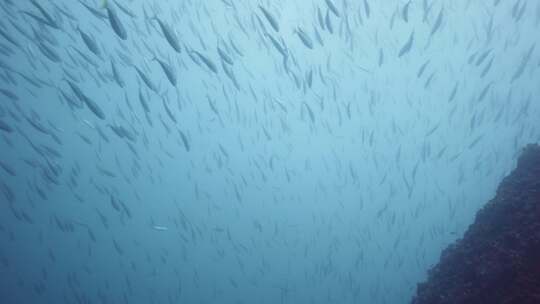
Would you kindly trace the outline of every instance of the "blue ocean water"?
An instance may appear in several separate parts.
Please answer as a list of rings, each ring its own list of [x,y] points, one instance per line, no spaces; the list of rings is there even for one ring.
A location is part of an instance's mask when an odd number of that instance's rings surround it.
[[[513,167],[523,145],[540,141],[540,68],[539,44],[540,2],[519,0],[470,1],[414,0],[395,1],[307,0],[275,1],[218,0],[196,1],[88,0],[0,0],[0,303],[407,303],[444,248],[461,237],[479,209],[494,195],[498,183]]]

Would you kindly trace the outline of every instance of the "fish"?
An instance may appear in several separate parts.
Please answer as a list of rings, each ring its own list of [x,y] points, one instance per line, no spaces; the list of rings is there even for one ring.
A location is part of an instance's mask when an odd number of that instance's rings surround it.
[[[52,3],[59,12],[64,16],[68,18],[72,21],[77,21],[77,18],[74,16],[64,8],[55,3]]]
[[[77,31],[79,32],[84,43],[90,51],[94,54],[99,57],[101,56],[101,53],[99,48],[94,38],[83,31],[77,26]]]
[[[521,76],[525,70],[532,54],[535,48],[535,44],[533,44],[529,49],[527,53],[524,56],[518,68],[515,72],[512,77],[511,82],[513,82],[521,77]]]
[[[313,42],[311,38],[300,28],[296,28],[295,32],[298,36],[302,42],[307,48],[312,49],[314,48]]]
[[[127,32],[116,12],[113,6],[109,4],[108,0],[103,0],[102,8],[106,9],[109,22],[113,30],[120,39],[125,40],[127,39]]]
[[[91,7],[85,3],[81,0],[79,0],[79,3],[85,7],[91,14],[100,19],[104,19],[102,20],[108,19],[108,15],[98,10]]]
[[[83,52],[78,49],[79,48],[72,47],[72,49],[76,51],[78,55],[80,55],[85,61],[87,63],[91,65],[96,68],[99,66],[93,59],[88,56]]]
[[[137,17],[135,13],[125,6],[121,5],[121,3],[120,2],[115,0],[114,2],[117,7],[124,13],[128,16],[132,18],[136,18]]]
[[[414,38],[414,30],[410,35],[408,40],[407,41],[402,47],[399,52],[398,55],[399,58],[408,53],[411,49],[413,44]]]
[[[165,98],[162,98],[162,100],[163,106],[166,112],[166,113],[171,120],[175,123],[177,123],[176,117],[174,115],[168,105]]]
[[[83,102],[99,119],[103,120],[107,117],[103,111],[100,106],[84,94],[80,88],[75,84],[69,80],[65,80],[69,83],[68,84],[72,90],[79,100]]]
[[[427,60],[420,68],[417,74],[417,78],[420,78],[422,75],[424,71],[428,64],[429,64],[430,60]]]
[[[181,53],[181,49],[180,45],[179,40],[176,34],[170,27],[170,26],[157,17],[155,16],[149,19],[152,20],[156,20],[158,23],[161,29],[162,33],[165,37],[170,46],[178,53]]]
[[[432,135],[440,126],[440,122],[437,124],[426,133],[425,137],[428,137]]]
[[[11,133],[13,132],[13,128],[11,126],[1,119],[0,120],[0,130],[2,130],[2,131],[7,133]]]
[[[193,53],[198,56],[198,57],[205,65],[207,67],[214,73],[217,74],[218,72],[217,67],[213,61],[204,55],[197,51],[192,51],[192,53]]]
[[[409,20],[409,11],[410,5],[412,1],[413,0],[409,0],[404,6],[402,10],[402,18],[407,24]]]
[[[16,94],[11,91],[7,89],[0,88],[0,94],[1,94],[13,101],[18,101],[19,99],[20,98]]]
[[[302,103],[305,105],[305,106],[308,112],[311,122],[314,123],[315,121],[315,117],[313,112],[310,106],[305,102]]]
[[[226,75],[233,83],[237,90],[240,90],[240,86],[232,69],[229,65],[227,65],[224,63],[222,63],[222,67]]]
[[[139,90],[139,100],[142,106],[145,113],[149,113],[150,111],[148,104],[144,95],[140,89]]]
[[[288,57],[288,54],[286,48],[271,35],[266,33],[265,36],[269,38],[272,44],[276,49],[284,58]]]
[[[58,89],[62,98],[66,101],[70,107],[80,108],[79,109],[83,107],[84,105],[81,101],[74,98],[70,95],[69,95],[63,90],[59,88],[60,89]]]
[[[167,78],[172,85],[175,86],[177,85],[177,78],[176,74],[174,70],[170,65],[154,56],[152,59],[153,61],[157,61],[160,66],[164,72]]]
[[[129,131],[125,128],[123,126],[117,125],[108,124],[109,128],[120,138],[125,138],[132,142],[135,142],[136,140],[135,136]]]
[[[443,16],[443,8],[440,9],[442,10],[440,10],[437,18],[434,24],[430,33],[430,37],[434,35],[439,29],[442,24]]]
[[[368,18],[370,17],[370,7],[368,2],[367,1],[367,0],[362,1],[364,2],[364,8],[367,19]]]
[[[491,53],[492,49],[488,49],[488,50],[481,54],[477,59],[475,64],[476,66],[480,66],[488,56]]]
[[[14,169],[9,165],[8,164],[1,161],[0,162],[0,168],[1,168],[7,173],[11,176],[13,177],[17,175],[15,169]]]
[[[154,92],[157,93],[158,91],[157,87],[155,85],[148,76],[144,73],[136,66],[134,66],[135,69],[140,78],[141,78],[147,87]]]
[[[121,74],[118,69],[116,65],[114,60],[111,60],[111,67],[113,75],[113,77],[116,83],[122,88],[126,87],[125,86],[125,83],[121,76]]]
[[[309,88],[311,88],[313,83],[313,70],[309,70],[309,71],[306,75],[306,83],[307,83]]]
[[[178,130],[178,132],[180,136],[186,150],[188,153],[190,150],[190,145],[188,140],[185,134],[180,130]]]
[[[222,49],[218,46],[217,49],[219,55],[222,61],[230,65],[234,65],[234,62],[230,56]]]
[[[324,18],[320,9],[320,7],[317,7],[317,17],[319,24],[320,28],[323,30],[325,30],[326,26],[325,23]]]
[[[328,10],[325,16],[325,20],[326,28],[332,35],[334,31],[333,29],[333,26],[330,18],[330,14]]]
[[[56,20],[49,14],[48,13],[36,0],[31,0],[30,3],[39,10],[44,19],[38,17],[30,13],[26,12],[25,13],[30,16],[37,20],[41,23],[55,29],[60,29],[60,27]]]
[[[153,225],[152,228],[153,229],[157,231],[168,231],[169,229],[168,227],[157,225]]]
[[[315,33],[315,36],[317,40],[321,46],[324,46],[324,42],[322,37],[321,34],[317,28],[314,29]]]
[[[424,86],[424,89],[427,89],[429,86],[431,82],[435,75],[435,71],[434,73],[433,71],[427,79]]]
[[[480,75],[480,78],[484,78],[485,76],[490,70],[491,69],[494,58],[491,58],[491,59],[486,66],[485,66]]]
[[[340,13],[336,6],[335,5],[332,1],[333,0],[325,0],[326,5],[327,3],[328,8],[335,16],[339,18],[340,17]]]
[[[21,48],[21,46],[19,42],[12,36],[9,33],[5,32],[3,28],[1,26],[0,29],[0,36],[1,36],[9,42],[15,46]]]
[[[51,47],[47,44],[43,42],[39,41],[38,43],[37,41],[38,50],[40,50],[43,55],[50,60],[55,63],[59,63],[63,61],[60,55]]]
[[[456,81],[456,84],[455,84],[453,89],[452,90],[448,99],[448,102],[452,102],[454,99],[456,95],[458,90],[459,85]]]
[[[98,133],[98,134],[102,140],[103,140],[107,143],[111,142],[99,125],[97,125],[96,124],[95,129]]]
[[[50,131],[36,118],[25,116],[25,118],[30,125],[36,130],[39,132],[43,133],[45,135],[49,135],[50,133]]]
[[[470,143],[468,146],[468,148],[469,150],[475,147],[483,138],[484,134],[482,134],[478,136],[472,141]]]
[[[238,46],[235,42],[231,34],[228,35],[229,43],[230,45],[235,52],[238,56],[243,57],[244,55]]]
[[[487,84],[481,92],[478,98],[478,101],[483,101],[483,100],[489,91],[489,90],[491,87],[493,83],[494,82],[489,82],[491,83]]]
[[[275,17],[266,9],[263,6],[259,5],[259,8],[265,17],[268,22],[271,26],[275,32],[279,32],[280,28],[279,29],[279,25]]]

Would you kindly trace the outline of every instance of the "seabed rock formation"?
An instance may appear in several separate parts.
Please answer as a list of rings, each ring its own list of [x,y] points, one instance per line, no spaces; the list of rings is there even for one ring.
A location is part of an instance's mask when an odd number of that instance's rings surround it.
[[[528,145],[523,151],[518,161],[517,168],[500,183],[495,197],[477,213],[475,221],[468,229],[463,238],[451,245],[443,251],[439,263],[429,271],[427,281],[417,285],[417,295],[412,299],[412,304],[492,304],[514,303],[519,304],[540,304],[540,147],[536,145]]]

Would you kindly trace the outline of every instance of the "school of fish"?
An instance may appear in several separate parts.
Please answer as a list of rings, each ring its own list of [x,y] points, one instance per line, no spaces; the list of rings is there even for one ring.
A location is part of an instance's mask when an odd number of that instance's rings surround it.
[[[289,1],[207,0],[0,0],[0,263],[2,303],[344,303],[407,303],[444,248],[459,238],[513,166],[523,145],[540,141],[540,0],[387,0],[293,0]]]

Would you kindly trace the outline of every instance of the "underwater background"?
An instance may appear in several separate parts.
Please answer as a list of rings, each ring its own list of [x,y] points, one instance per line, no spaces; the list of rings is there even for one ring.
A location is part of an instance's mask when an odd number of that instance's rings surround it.
[[[461,236],[481,207],[494,196],[499,181],[515,167],[517,154],[526,143],[540,142],[540,64],[539,47],[540,1],[512,0],[411,0],[399,1],[303,0],[275,1],[221,0],[162,1],[120,0],[0,0],[0,299],[5,303],[408,303],[443,249]]]

